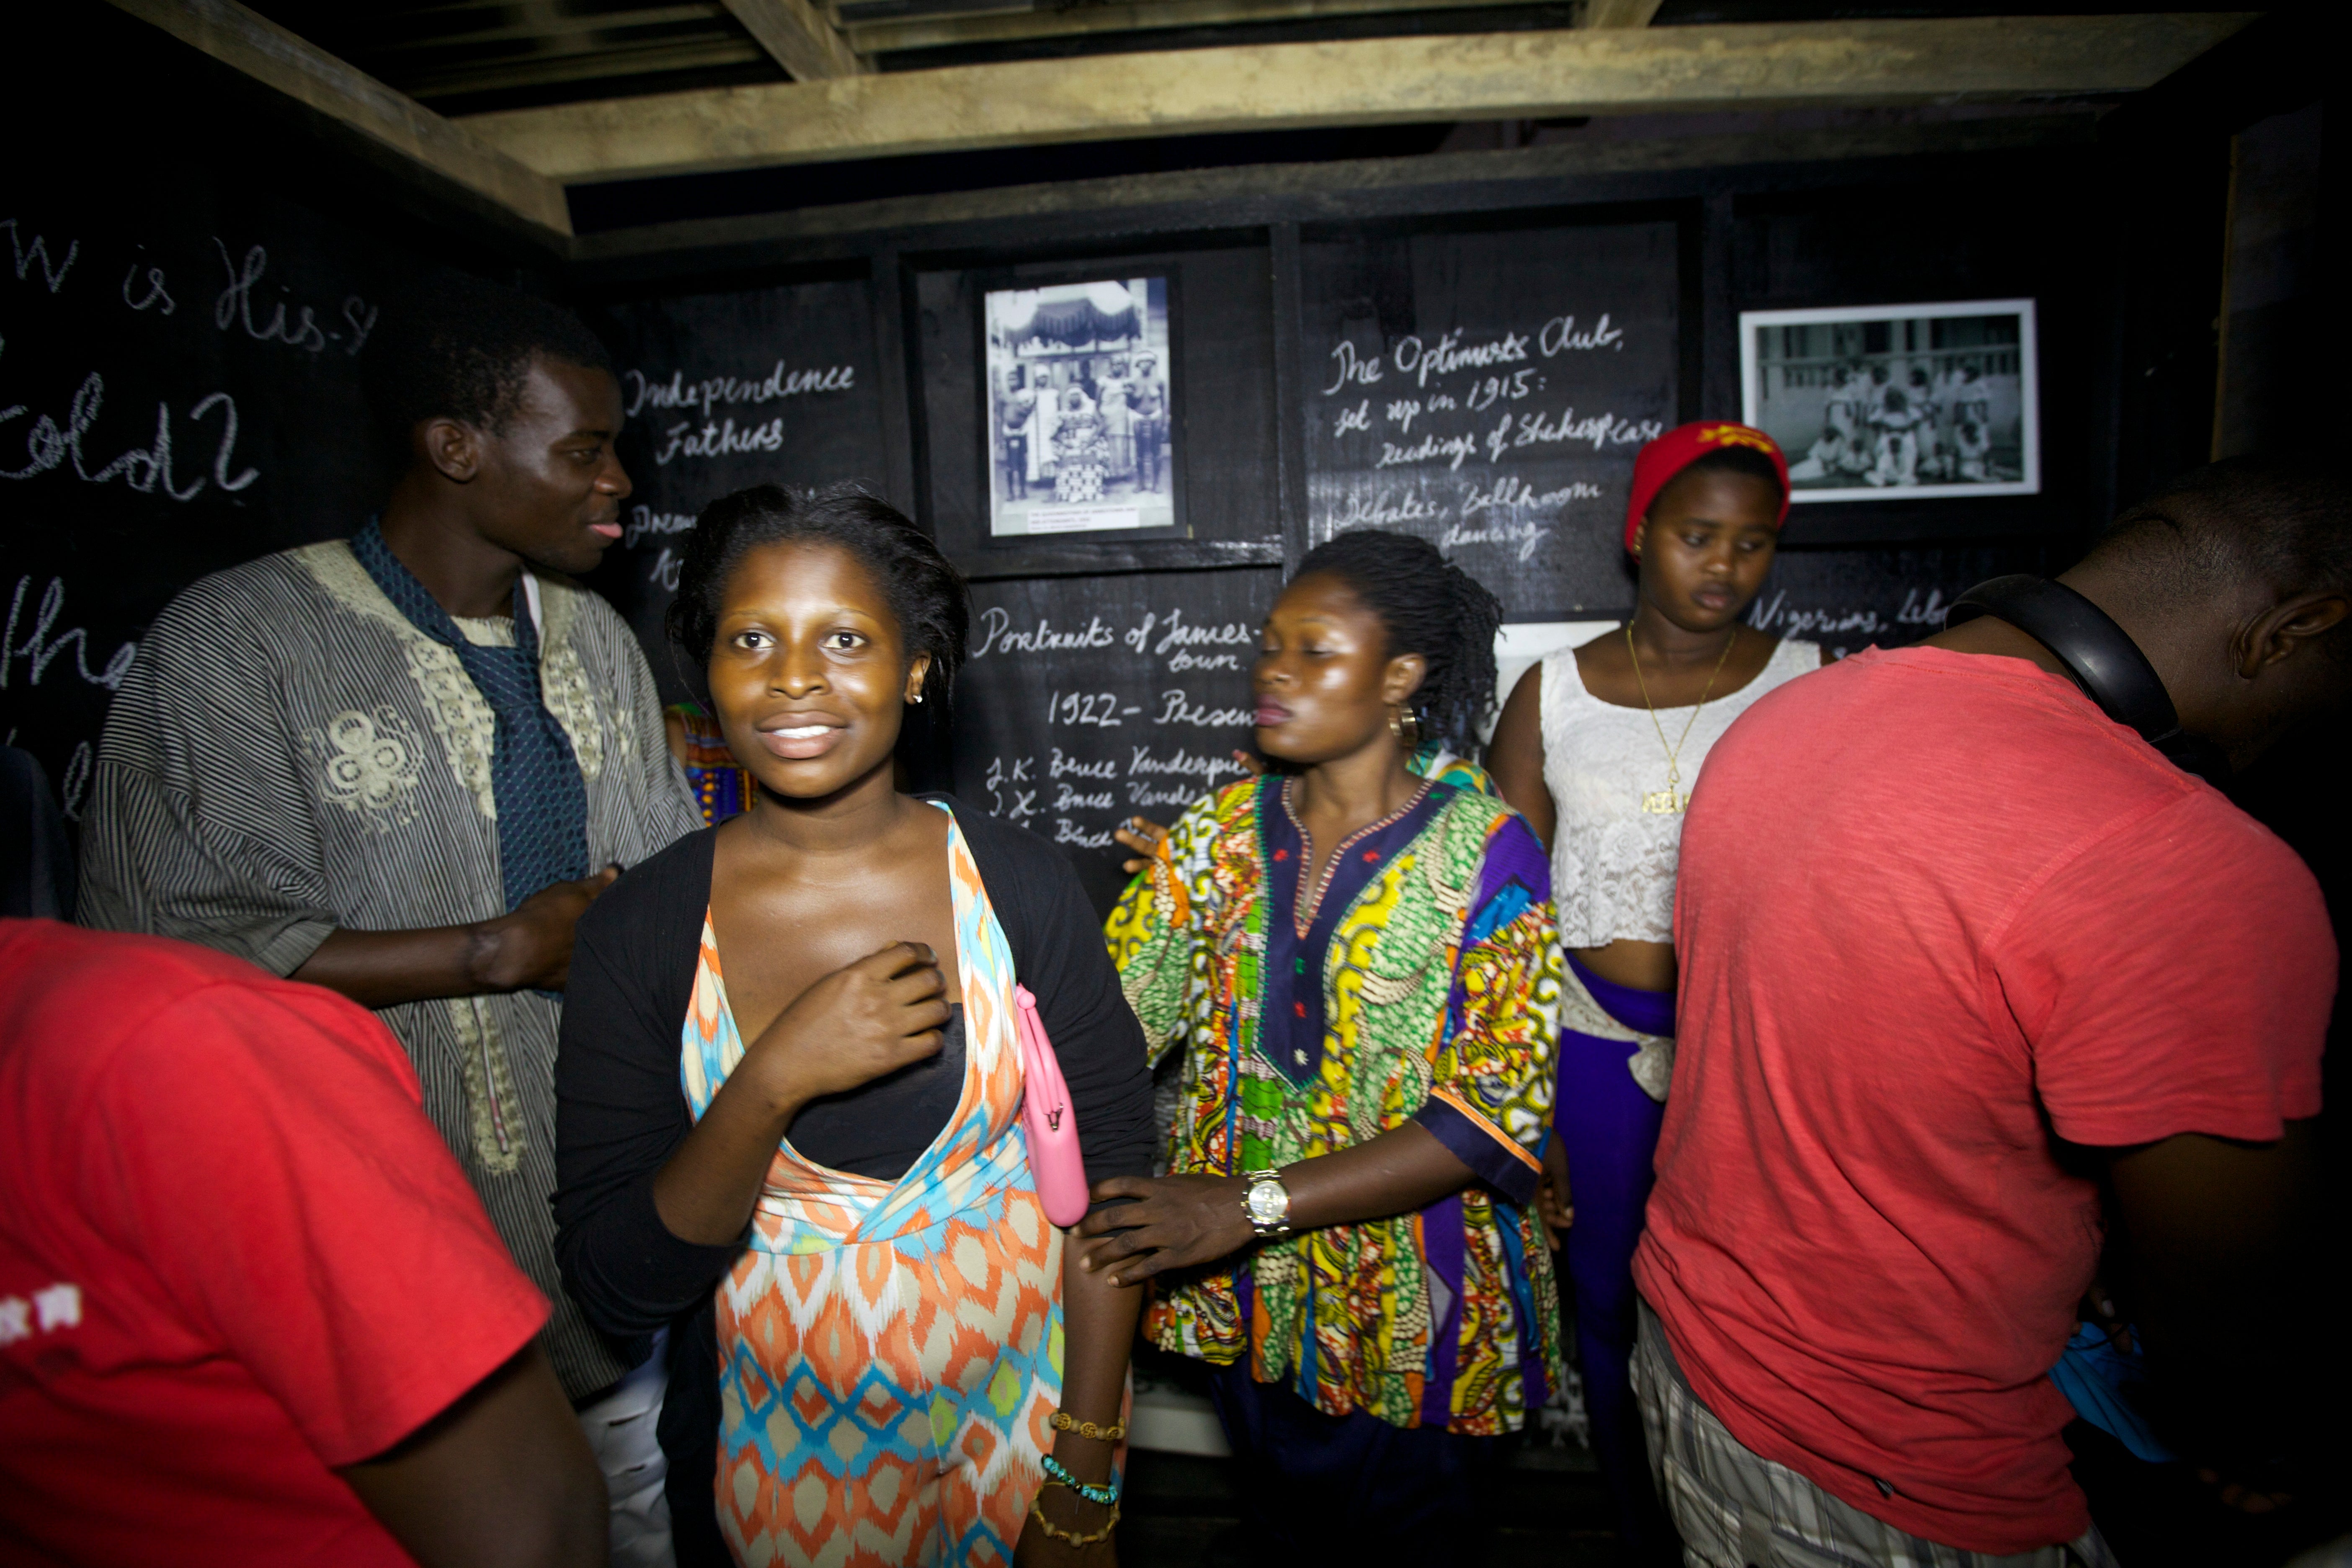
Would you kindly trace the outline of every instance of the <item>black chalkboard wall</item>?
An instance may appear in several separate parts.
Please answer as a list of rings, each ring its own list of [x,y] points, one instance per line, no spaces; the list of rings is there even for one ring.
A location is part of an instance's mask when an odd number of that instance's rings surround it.
[[[613,346],[629,407],[627,537],[593,580],[635,624],[667,696],[694,691],[659,636],[683,531],[709,499],[750,483],[862,480],[916,514],[975,580],[975,643],[953,715],[928,714],[910,766],[1065,845],[1098,902],[1121,883],[1109,830],[1133,811],[1166,817],[1231,771],[1226,753],[1244,743],[1250,638],[1288,563],[1339,528],[1374,524],[1418,531],[1498,591],[1514,622],[1602,619],[1630,606],[1633,582],[1617,543],[1632,458],[1643,438],[1685,417],[1736,411],[1739,309],[2024,295],[2040,302],[2045,486],[2039,498],[1801,507],[1755,619],[1844,651],[1926,634],[1958,591],[1989,574],[2062,567],[2112,507],[2126,334],[2087,189],[2098,163],[2088,146],[1576,179],[1524,177],[1177,202],[1149,209],[987,217],[566,264],[506,248],[458,214],[433,222],[374,199],[331,142],[290,153],[284,132],[217,114],[202,146],[160,133],[189,110],[163,88],[120,100],[121,139],[52,154],[0,197],[0,732],[32,750],[78,807],[108,694],[150,617],[194,577],[265,552],[351,531],[377,500],[386,476],[367,431],[354,358],[385,295],[425,265],[448,262],[571,299]],[[986,537],[978,297],[1008,281],[1149,271],[1171,277],[1182,510],[1169,535],[994,542]],[[264,152],[298,177],[253,179]]]
[[[1635,451],[1678,420],[1682,225],[1656,219],[1412,233],[1319,232],[1302,240],[1302,307],[1307,379],[1304,410],[1310,542],[1363,525],[1423,534],[1498,593],[1512,621],[1559,620],[1626,603],[1616,543]]]
[[[450,230],[408,219],[337,157],[214,101],[198,105],[182,77],[142,74],[132,58],[107,108],[74,136],[0,118],[11,147],[39,150],[13,160],[0,204],[0,734],[37,755],[70,812],[83,800],[104,709],[148,620],[197,577],[266,552],[354,531],[380,502],[386,475],[359,388],[358,360],[385,297],[430,265],[457,263],[517,281],[494,254]]]
[[[667,700],[697,695],[700,685],[671,657],[660,623],[677,584],[679,540],[709,500],[755,484],[818,485],[846,480],[880,489],[885,467],[869,281],[860,268],[833,276],[803,277],[725,291],[614,301],[586,312],[614,345],[627,419],[618,449],[635,487],[624,510],[625,537],[591,581],[636,626]]]
[[[1240,775],[1230,752],[1250,742],[1248,675],[1258,626],[1280,585],[1280,571],[1270,568],[992,581],[976,585],[971,658],[961,679],[952,751],[956,793],[1066,847],[1098,906],[1107,907],[1123,881],[1112,827],[1138,812],[1166,822],[1212,786]]]

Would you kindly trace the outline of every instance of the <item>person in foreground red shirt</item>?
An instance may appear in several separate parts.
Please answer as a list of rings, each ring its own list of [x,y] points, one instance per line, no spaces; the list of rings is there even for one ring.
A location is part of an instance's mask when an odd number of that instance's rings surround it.
[[[278,980],[239,960],[173,941],[89,932],[46,921],[0,921],[0,1561],[30,1564],[326,1565],[371,1568],[604,1564],[607,1555],[604,1487],[584,1437],[533,1338],[549,1306],[513,1264],[421,1104],[419,1083],[401,1046],[366,1010],[320,987]]]
[[[2106,1560],[2060,1438],[2070,1408],[2047,1375],[2074,1329],[2102,1246],[2101,1179],[2110,1184],[2133,1275],[2124,1289],[2179,1422],[2169,1439],[2219,1463],[2264,1440],[2245,1429],[2280,1282],[2266,1247],[2289,1216],[2336,976],[2336,953],[2316,882],[2284,843],[2095,706],[2040,642],[1988,617],[1904,650],[1867,650],[1762,699],[1711,752],[1685,828],[1676,921],[1682,1033],[1635,1278],[1649,1306],[1636,1366],[1654,1462],[1695,1563],[2097,1563]],[[2243,766],[2291,724],[2343,702],[2352,683],[2352,507],[2340,479],[2243,461],[2200,470],[2126,515],[2064,582],[2104,609],[2147,655],[2186,727]]]

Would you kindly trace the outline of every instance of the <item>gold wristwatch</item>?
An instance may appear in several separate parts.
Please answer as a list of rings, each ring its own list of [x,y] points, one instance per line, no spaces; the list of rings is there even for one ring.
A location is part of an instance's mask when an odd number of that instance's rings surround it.
[[[1244,1173],[1248,1184],[1243,1201],[1243,1206],[1255,1234],[1262,1238],[1280,1237],[1291,1233],[1288,1218],[1290,1196],[1278,1171],[1267,1169]]]

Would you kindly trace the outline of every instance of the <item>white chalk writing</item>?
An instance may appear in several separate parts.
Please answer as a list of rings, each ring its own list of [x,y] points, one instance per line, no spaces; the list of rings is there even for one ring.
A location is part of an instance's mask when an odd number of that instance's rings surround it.
[[[1775,592],[1769,603],[1760,601],[1750,609],[1748,619],[1759,629],[1776,632],[1783,637],[1854,632],[1869,635],[1891,629],[1891,624],[1869,607],[1833,607],[1804,608],[1790,605],[1786,592]]]
[[[1213,786],[1218,779],[1228,774],[1238,777],[1243,771],[1238,762],[1230,756],[1195,753],[1181,749],[1167,756],[1156,754],[1149,745],[1133,745],[1127,772],[1131,775],[1154,775],[1200,778],[1204,784]]]
[[[1601,500],[1605,493],[1599,486],[1581,480],[1547,491],[1537,492],[1515,476],[1506,475],[1496,480],[1491,490],[1483,490],[1474,483],[1467,488],[1459,510],[1465,518],[1481,510],[1496,508],[1553,510],[1575,500]]]
[[[1014,824],[1028,822],[1039,814],[1035,800],[1037,789],[1018,787],[1034,782],[1030,772],[1034,759],[1024,757],[1014,759],[1009,767],[1002,756],[992,758],[982,782],[991,797],[992,813]]]
[[[1370,385],[1381,380],[1384,373],[1381,360],[1376,357],[1366,359],[1360,357],[1352,342],[1343,340],[1332,349],[1330,355],[1336,365],[1334,383],[1323,390],[1323,396],[1332,395],[1349,384]]]
[[[22,574],[15,585],[4,637],[0,637],[0,689],[7,688],[19,659],[25,663],[27,685],[38,686],[52,663],[70,647],[74,653],[73,669],[88,683],[115,689],[123,679],[137,653],[137,643],[126,639],[100,670],[89,668],[89,633],[79,626],[51,634],[62,614],[66,592],[61,578],[51,577],[35,611],[32,623],[20,643],[17,634],[32,578]]]
[[[1056,691],[1050,696],[1046,712],[1046,723],[1102,728],[1121,727],[1121,708],[1116,694],[1108,691],[1089,693]]]
[[[1442,550],[1451,550],[1463,545],[1505,544],[1515,547],[1516,559],[1523,563],[1531,560],[1537,544],[1552,531],[1548,525],[1532,521],[1518,522],[1498,521],[1483,528],[1472,528],[1459,522],[1448,525],[1437,542]]]
[[[37,261],[47,290],[54,295],[60,289],[78,255],[79,240],[68,240],[63,258],[54,258],[46,236],[35,234],[27,243],[18,219],[12,217],[0,222],[10,233],[14,256],[15,276],[19,282],[26,280],[34,264]]]
[[[1609,312],[1603,311],[1594,327],[1580,332],[1577,330],[1573,314],[1556,317],[1546,322],[1538,338],[1539,351],[1547,359],[1567,352],[1611,348],[1621,352],[1625,344],[1622,330],[1611,327]]]
[[[1392,527],[1404,522],[1441,520],[1450,514],[1447,506],[1432,501],[1424,491],[1410,490],[1398,493],[1382,489],[1368,497],[1360,492],[1350,492],[1340,506],[1333,510],[1325,520],[1326,531],[1333,533],[1358,527]]]
[[[174,483],[172,414],[168,403],[158,402],[156,431],[152,446],[128,450],[92,472],[83,452],[83,439],[97,421],[104,400],[104,377],[92,371],[72,397],[63,426],[48,415],[38,415],[26,435],[27,463],[19,468],[0,468],[0,479],[26,480],[64,467],[86,483],[103,484],[121,479],[130,489],[142,493],[159,491],[178,502],[191,501],[210,483],[230,492],[244,489],[260,477],[250,466],[232,474],[239,423],[236,402],[226,392],[215,392],[194,404],[186,416],[193,424],[218,412],[220,426],[209,481],[201,474],[184,486]],[[0,426],[27,413],[26,405],[0,408]]]
[[[855,366],[841,365],[791,371],[781,357],[764,378],[718,376],[690,382],[676,370],[667,381],[652,379],[635,366],[624,371],[627,399],[625,415],[633,417],[643,409],[697,409],[707,422],[717,405],[756,405],[809,394],[846,391],[854,386]]]
[[[126,271],[121,289],[122,301],[133,311],[143,311],[153,308],[158,315],[169,316],[176,310],[176,301],[169,293],[165,276],[161,268],[152,265],[144,266],[144,279],[141,278],[142,263],[134,260]],[[138,298],[133,298],[134,286],[142,290]]]
[[[1030,653],[1110,647],[1117,636],[1097,617],[1090,617],[1087,629],[1077,632],[1055,631],[1046,618],[1041,616],[1034,630],[1011,631],[1011,614],[1000,606],[990,606],[982,615],[981,635],[970,657],[975,660],[990,654]]]
[[[266,314],[257,321],[255,294],[268,269],[268,252],[259,243],[248,247],[241,261],[234,258],[227,245],[215,236],[214,241],[227,279],[214,304],[214,324],[221,331],[241,330],[248,338],[262,342],[275,341],[316,355],[332,342],[342,342],[346,354],[356,355],[373,328],[380,311],[354,294],[346,298],[341,310],[348,331],[329,331],[317,321],[317,307],[296,303],[289,320],[288,300],[272,301]],[[290,292],[283,284],[276,286],[280,296]]]
[[[1172,689],[1161,692],[1161,707],[1153,722],[1160,725],[1178,724],[1204,728],[1230,728],[1253,724],[1255,715],[1247,708],[1230,708],[1213,709],[1193,701],[1183,689]]]
[[[656,512],[643,504],[631,508],[629,520],[625,526],[624,547],[635,547],[646,537],[672,535],[690,531],[696,524],[695,515],[688,513]]]

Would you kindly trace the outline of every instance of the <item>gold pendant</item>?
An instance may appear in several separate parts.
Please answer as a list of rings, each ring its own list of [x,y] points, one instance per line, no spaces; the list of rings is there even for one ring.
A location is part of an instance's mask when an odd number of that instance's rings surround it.
[[[1689,795],[1670,789],[1645,793],[1643,797],[1641,809],[1644,814],[1658,815],[1680,815],[1685,811],[1690,798]]]

